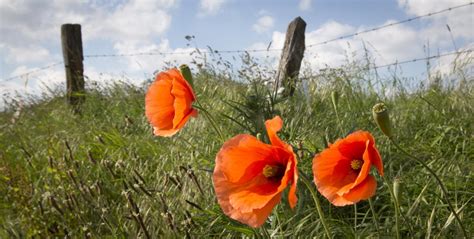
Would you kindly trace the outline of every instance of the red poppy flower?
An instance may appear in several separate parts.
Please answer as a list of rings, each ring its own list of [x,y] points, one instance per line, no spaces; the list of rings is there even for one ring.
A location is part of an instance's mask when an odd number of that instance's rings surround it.
[[[345,138],[337,141],[329,147],[313,158],[313,168],[314,181],[320,193],[330,201],[333,205],[338,206],[350,205],[369,198],[375,194],[377,184],[375,178],[369,174],[372,164],[378,170],[379,174],[383,176],[383,165],[373,137],[369,132],[362,131],[358,131],[351,134]]]
[[[160,136],[171,136],[178,132],[185,124],[191,116],[196,117],[197,115],[197,111],[191,107],[196,98],[191,86],[189,84],[184,78],[178,69],[174,68],[158,74],[155,80],[149,88],[145,98],[145,114],[154,129],[154,134]]]
[[[267,144],[263,143],[253,136],[245,134],[240,134],[225,142],[216,157],[216,163],[213,176],[213,182],[218,201],[224,213],[228,216],[236,220],[253,227],[258,227],[263,224],[275,206],[280,201],[283,190],[290,184],[288,199],[291,208],[295,207],[297,200],[296,194],[297,168],[297,162],[291,146],[280,140],[276,133],[282,128],[283,123],[280,117],[277,116],[272,119],[265,122],[265,124],[271,144]]]

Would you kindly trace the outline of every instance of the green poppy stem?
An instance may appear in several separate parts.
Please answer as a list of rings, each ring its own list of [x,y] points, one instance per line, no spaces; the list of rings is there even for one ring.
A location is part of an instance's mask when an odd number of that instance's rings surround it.
[[[313,185],[311,182],[302,171],[299,171],[299,174],[301,179],[311,193],[313,199],[316,206],[319,217],[325,231],[327,238],[332,238],[330,233],[329,228],[325,220],[324,215],[322,209],[320,205],[320,202],[316,193]]]
[[[354,232],[358,233],[357,232],[357,204],[355,204],[353,205],[354,211]]]
[[[395,215],[396,238],[399,239],[400,239],[400,234],[399,217],[400,213],[399,204],[396,197],[395,197],[392,186],[389,183],[386,178],[382,176],[382,178],[384,182],[389,190],[390,195],[392,199],[394,207]]]
[[[370,208],[372,215],[372,216],[374,223],[375,226],[379,237],[381,236],[381,235],[378,223],[377,215],[374,208],[372,199],[370,198],[368,199],[370,207]]]
[[[339,98],[337,93],[333,92],[332,91],[331,99],[332,97],[333,108],[335,112],[338,125],[341,135],[344,134],[340,118],[338,112],[338,98]]]
[[[205,117],[207,118],[212,127],[219,136],[223,142],[225,139],[222,133],[222,132],[219,127],[218,127],[216,122],[211,114],[203,107],[202,106],[199,102],[199,101],[196,100],[194,105],[192,106],[199,110],[203,112]]]
[[[463,234],[465,238],[469,238],[468,234],[464,227],[458,214],[452,205],[450,201],[448,196],[448,192],[443,183],[434,170],[433,170],[424,162],[420,159],[412,155],[406,151],[395,142],[392,137],[389,137],[389,139],[394,146],[403,153],[409,157],[413,159],[422,165],[436,180],[438,184],[442,191],[445,201],[448,205],[449,209],[454,216],[459,225],[462,230]]]

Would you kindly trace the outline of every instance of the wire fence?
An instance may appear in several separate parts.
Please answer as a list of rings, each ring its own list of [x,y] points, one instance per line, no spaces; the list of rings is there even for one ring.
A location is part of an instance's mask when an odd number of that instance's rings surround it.
[[[39,68],[28,72],[17,75],[10,77],[2,79],[0,82],[7,82],[17,78],[20,78],[25,77],[29,75],[43,71],[47,69],[49,69],[55,67],[55,66],[63,64],[63,61],[60,61],[53,63]]]
[[[369,70],[383,68],[391,66],[406,64],[421,61],[427,61],[433,59],[437,59],[448,56],[457,55],[474,52],[474,49],[467,49],[465,50],[449,52],[431,56],[420,58],[415,58],[407,60],[399,61],[394,62],[389,64],[377,65],[368,68],[371,69]]]
[[[333,42],[351,38],[372,32],[373,32],[398,25],[407,23],[424,18],[430,17],[473,5],[473,1],[465,4],[455,6],[421,15],[372,28],[360,31],[330,39],[306,45],[306,48],[310,48],[327,44]],[[97,58],[120,57],[149,56],[154,56],[159,55],[163,56],[168,55],[177,55],[190,54],[194,51],[187,50],[187,51],[164,52],[156,51],[141,52],[117,54],[87,54],[82,57],[87,58]],[[426,57],[416,58],[401,61],[397,61],[387,64],[371,66],[368,70],[373,69],[377,69],[397,65],[407,64],[424,60],[425,61],[432,59],[435,59],[452,55],[466,53],[470,53],[474,51],[474,49],[466,49],[468,50],[450,52]],[[282,48],[270,48],[268,47],[264,49],[228,50],[197,50],[201,53],[206,54],[212,53],[217,54],[256,53],[261,52],[282,51]],[[0,83],[10,81],[14,79],[23,77],[49,69],[58,65],[63,64],[63,60],[53,63],[28,72],[6,78],[0,80]]]
[[[439,14],[448,12],[457,9],[473,5],[474,3],[470,2],[462,5],[455,6],[438,11],[429,13],[395,22],[387,24],[377,27],[352,33],[352,34],[343,35],[335,38],[307,45],[306,48],[311,48],[317,46],[324,45],[333,42],[346,39],[387,28],[417,20],[428,17],[431,17]],[[151,55],[170,55],[185,54],[189,54],[189,51],[173,52],[165,52],[151,51],[149,52],[128,53],[120,54],[98,54],[84,55],[85,58],[112,57],[142,56]],[[219,53],[223,54],[232,53],[252,53],[259,52],[280,51],[284,49],[280,48],[267,48],[265,49],[257,49],[235,50],[214,50],[214,53]],[[206,49],[201,53],[210,53]]]

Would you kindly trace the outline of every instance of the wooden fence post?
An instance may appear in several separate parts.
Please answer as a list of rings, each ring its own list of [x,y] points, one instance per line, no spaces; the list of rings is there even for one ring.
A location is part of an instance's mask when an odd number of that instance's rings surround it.
[[[287,96],[293,96],[296,84],[296,83],[304,53],[305,47],[305,33],[306,23],[301,17],[297,17],[289,24],[286,35],[284,47],[282,52],[277,74],[275,86],[275,93],[281,85],[284,89],[283,94]]]
[[[67,93],[67,102],[74,107],[76,112],[77,112],[79,104],[85,100],[85,95],[83,69],[83,52],[81,30],[81,24],[63,24],[61,27],[61,37],[63,56],[65,68],[66,77]]]

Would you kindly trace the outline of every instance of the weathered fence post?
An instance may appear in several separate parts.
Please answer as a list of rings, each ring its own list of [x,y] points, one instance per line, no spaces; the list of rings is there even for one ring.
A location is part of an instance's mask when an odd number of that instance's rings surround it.
[[[285,42],[284,47],[282,52],[276,79],[275,87],[275,93],[279,87],[283,86],[284,88],[283,94],[287,96],[292,96],[294,92],[299,71],[301,66],[301,62],[303,58],[305,47],[305,33],[306,23],[301,17],[297,17],[290,23],[287,30]]]
[[[63,56],[65,68],[66,77],[67,93],[67,99],[68,103],[74,107],[76,112],[78,109],[78,105],[84,101],[85,97],[83,69],[83,50],[82,46],[81,25],[79,24],[63,24],[61,27],[61,37]]]

